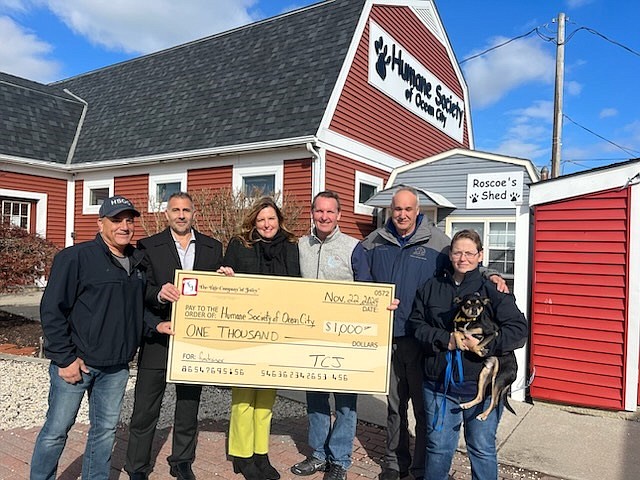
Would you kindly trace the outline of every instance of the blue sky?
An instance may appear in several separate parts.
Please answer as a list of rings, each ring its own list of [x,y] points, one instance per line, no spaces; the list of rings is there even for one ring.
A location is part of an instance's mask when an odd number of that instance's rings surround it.
[[[471,112],[476,146],[479,150],[531,159],[538,167],[550,166],[552,134],[557,17],[560,12],[567,14],[565,58],[564,112],[561,173],[569,173],[640,157],[640,37],[638,30],[640,2],[633,0],[488,0],[434,0],[457,58],[461,63],[471,94]],[[315,3],[310,0],[48,0],[0,0],[0,71],[45,83],[69,77]],[[466,58],[536,29],[529,35],[464,63]]]

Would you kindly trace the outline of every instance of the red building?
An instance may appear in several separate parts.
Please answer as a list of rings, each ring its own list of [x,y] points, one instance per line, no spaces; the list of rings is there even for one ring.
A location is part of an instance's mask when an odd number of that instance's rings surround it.
[[[373,230],[373,209],[364,202],[381,188],[394,168],[455,148],[473,148],[467,89],[434,4],[430,1],[378,2],[374,0],[333,0],[317,4],[193,42],[46,85],[0,73],[0,197],[3,219],[18,223],[63,246],[94,237],[99,203],[109,195],[120,194],[130,197],[147,213],[157,210],[172,191],[230,186],[248,191],[255,187],[294,196],[306,206],[316,192],[331,188],[339,192],[344,204],[341,226],[345,232],[360,237]]]
[[[635,411],[640,401],[639,377],[640,327],[640,160],[635,160],[545,181],[530,186],[530,202],[533,212],[533,247],[531,312],[530,368],[535,371],[535,379],[529,390],[533,398],[598,408]]]

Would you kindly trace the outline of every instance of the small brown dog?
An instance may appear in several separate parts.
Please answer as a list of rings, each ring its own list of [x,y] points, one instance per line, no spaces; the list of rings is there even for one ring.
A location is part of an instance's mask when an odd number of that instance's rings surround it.
[[[466,335],[470,335],[478,339],[479,343],[473,348],[469,350],[484,358],[488,352],[487,345],[499,335],[499,327],[488,315],[485,308],[490,302],[489,298],[480,296],[477,292],[463,297],[457,297],[453,300],[458,306],[458,311],[454,319],[454,336],[458,349],[466,350],[462,343]],[[491,402],[487,409],[476,417],[480,421],[485,421],[491,411],[502,401],[507,409],[515,414],[515,412],[509,404],[507,397],[511,384],[515,381],[517,374],[517,362],[513,351],[499,356],[491,356],[486,358],[478,380],[478,393],[474,399],[459,406],[464,409],[468,409],[483,402],[489,382],[491,386]]]

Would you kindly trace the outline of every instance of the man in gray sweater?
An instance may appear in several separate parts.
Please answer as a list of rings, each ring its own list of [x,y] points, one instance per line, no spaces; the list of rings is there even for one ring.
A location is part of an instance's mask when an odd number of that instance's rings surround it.
[[[351,466],[352,449],[356,430],[357,418],[356,407],[358,394],[333,392],[335,402],[336,418],[331,427],[331,413],[329,401],[330,392],[322,392],[308,391],[307,395],[308,425],[308,443],[312,450],[312,455],[291,467],[292,473],[303,476],[311,475],[318,471],[327,471],[326,480],[346,480],[346,470]],[[354,281],[354,270],[352,264],[352,253],[359,241],[341,232],[338,225],[340,217],[340,201],[337,193],[330,191],[323,191],[315,196],[312,203],[312,214],[313,224],[311,234],[303,237],[299,240],[300,270],[303,278],[349,281]]]

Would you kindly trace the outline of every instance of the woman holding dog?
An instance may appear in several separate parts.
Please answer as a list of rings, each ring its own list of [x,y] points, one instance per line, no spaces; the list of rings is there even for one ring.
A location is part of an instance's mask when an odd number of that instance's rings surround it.
[[[481,403],[465,410],[460,405],[472,400],[478,392],[478,378],[485,359],[490,356],[507,354],[524,345],[528,334],[528,326],[525,318],[516,305],[513,295],[498,292],[494,284],[483,277],[479,269],[483,256],[482,242],[478,233],[472,230],[462,230],[453,237],[450,250],[451,269],[430,280],[418,290],[409,321],[415,336],[422,344],[425,352],[423,389],[427,424],[425,475],[429,480],[447,480],[453,457],[458,444],[460,425],[464,424],[465,439],[474,480],[494,480],[498,478],[498,469],[496,447],[496,432],[503,408],[501,403],[483,421],[476,418],[490,406],[491,395],[487,395]],[[458,343],[453,332],[458,300],[468,294],[477,294],[482,300],[485,315],[498,326],[498,335],[485,346],[481,356],[474,352],[483,339],[481,334],[458,334]]]
[[[300,277],[299,257],[296,236],[286,228],[284,216],[272,197],[262,197],[253,206],[243,221],[240,234],[231,240],[224,255],[223,266],[217,271],[226,275],[237,273]],[[232,459],[234,472],[242,474],[246,480],[278,480],[280,475],[270,462],[268,456],[272,409],[276,396],[276,390],[268,388],[233,387],[228,442],[228,452]]]

